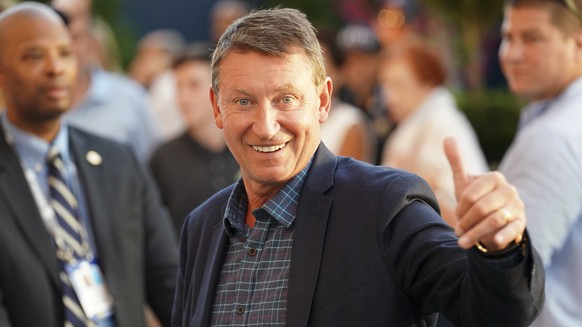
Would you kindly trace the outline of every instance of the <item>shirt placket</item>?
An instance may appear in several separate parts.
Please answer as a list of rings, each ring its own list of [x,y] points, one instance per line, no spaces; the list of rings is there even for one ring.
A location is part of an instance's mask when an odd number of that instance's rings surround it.
[[[235,310],[234,325],[241,326],[252,324],[258,317],[252,317],[253,313],[251,304],[253,300],[257,284],[258,270],[260,266],[260,258],[264,248],[271,224],[271,220],[266,212],[261,211],[254,213],[256,219],[255,226],[249,230],[249,234],[244,243],[244,251],[241,258],[241,262],[237,284],[239,289],[235,303]]]

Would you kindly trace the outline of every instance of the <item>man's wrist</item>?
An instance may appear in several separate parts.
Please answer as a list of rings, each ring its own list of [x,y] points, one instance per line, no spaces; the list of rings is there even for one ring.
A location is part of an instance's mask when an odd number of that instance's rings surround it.
[[[484,256],[489,257],[501,257],[513,253],[518,249],[523,249],[525,246],[528,237],[524,234],[520,234],[515,240],[515,241],[511,243],[505,248],[501,250],[491,251],[479,241],[475,242],[474,248],[480,253]]]

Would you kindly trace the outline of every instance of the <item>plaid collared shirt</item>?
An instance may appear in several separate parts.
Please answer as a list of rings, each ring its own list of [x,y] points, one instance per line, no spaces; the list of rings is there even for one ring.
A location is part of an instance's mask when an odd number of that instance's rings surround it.
[[[299,198],[307,172],[312,162],[311,160],[306,167],[292,179],[271,199],[260,208],[253,211],[256,220],[255,227],[249,228],[245,223],[245,215],[247,207],[247,197],[242,180],[238,182],[230,196],[225,213],[224,226],[229,238],[229,244],[216,292],[212,314],[212,326],[284,326],[286,321],[286,306],[288,282],[293,238],[293,225],[297,212]]]

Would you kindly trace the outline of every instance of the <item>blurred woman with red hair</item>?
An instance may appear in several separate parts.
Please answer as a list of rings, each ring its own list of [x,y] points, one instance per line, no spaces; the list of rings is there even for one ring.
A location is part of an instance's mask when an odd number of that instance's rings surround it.
[[[446,71],[440,57],[425,44],[415,41],[397,46],[382,59],[379,80],[390,119],[396,126],[385,144],[382,157],[382,165],[403,169],[420,175],[430,184],[438,198],[443,216],[453,227],[456,222],[453,210],[455,203],[452,173],[443,150],[443,140],[450,135],[456,139],[467,170],[473,173],[482,173],[488,170],[487,164],[472,126],[461,111],[457,108],[455,100],[450,91],[445,87]]]

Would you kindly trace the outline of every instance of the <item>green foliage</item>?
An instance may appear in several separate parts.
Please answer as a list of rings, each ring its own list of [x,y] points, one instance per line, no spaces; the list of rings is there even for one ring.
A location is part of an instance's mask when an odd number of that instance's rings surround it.
[[[121,0],[93,0],[92,2],[94,11],[98,16],[103,17],[107,17],[105,18],[110,24],[114,24],[112,20],[117,20],[118,14],[121,8]]]
[[[270,8],[278,6],[298,9],[304,12],[315,26],[326,25],[335,25],[339,23],[338,19],[333,10],[334,4],[334,0],[264,0],[264,8]]]
[[[519,117],[520,110],[524,103],[505,89],[499,89],[497,90],[483,90],[467,92],[456,94],[458,105],[462,109],[473,126],[479,138],[480,143],[491,168],[495,169],[498,165],[502,157],[510,145],[515,133]]]
[[[441,14],[451,23],[458,26],[463,26],[469,24],[475,24],[483,26],[487,26],[494,22],[500,17],[503,8],[504,0],[489,0],[485,1],[473,0],[421,0],[420,2],[427,8],[434,8]]]
[[[120,17],[121,7],[122,0],[92,0],[94,15],[102,19],[111,29],[113,40],[110,40],[117,49],[109,49],[110,52],[116,52],[111,54],[116,56],[122,69],[125,68],[133,57],[137,43],[137,38],[131,25]]]
[[[482,51],[481,47],[484,38],[501,19],[503,10],[504,0],[490,0],[486,1],[466,0],[420,0],[426,9],[434,9],[430,12],[442,16],[451,28],[452,32],[451,35],[455,49],[455,56],[457,59],[457,65],[456,69],[461,72],[463,78],[468,89],[479,89],[483,87],[484,83],[484,75],[482,69]]]

